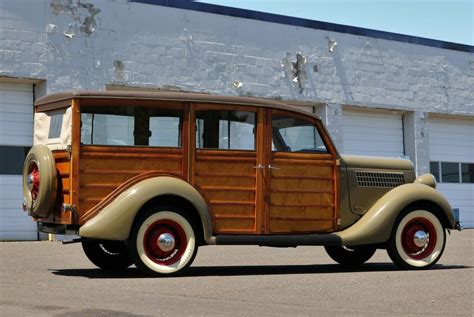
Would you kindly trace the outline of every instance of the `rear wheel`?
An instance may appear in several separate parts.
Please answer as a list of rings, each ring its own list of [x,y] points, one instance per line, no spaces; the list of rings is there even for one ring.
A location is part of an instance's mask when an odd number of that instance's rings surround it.
[[[138,216],[132,228],[128,244],[130,255],[138,269],[144,273],[151,276],[170,275],[176,275],[186,269],[193,261],[196,255],[198,247],[196,240],[196,231],[193,226],[192,221],[188,220],[180,211],[173,207],[162,207],[149,209]]]
[[[376,248],[372,246],[359,246],[351,248],[347,247],[333,246],[326,246],[325,249],[328,254],[333,260],[342,265],[352,266],[356,266],[361,265],[367,261],[373,256],[376,251]]]
[[[397,221],[388,244],[387,251],[393,262],[402,269],[422,269],[430,267],[438,261],[444,251],[446,240],[445,230],[437,216],[430,212],[425,210],[412,210],[402,214]]]
[[[111,241],[87,239],[83,239],[82,242],[82,246],[85,253],[89,260],[98,267],[107,270],[124,270],[134,263],[129,256],[124,242],[120,241]]]

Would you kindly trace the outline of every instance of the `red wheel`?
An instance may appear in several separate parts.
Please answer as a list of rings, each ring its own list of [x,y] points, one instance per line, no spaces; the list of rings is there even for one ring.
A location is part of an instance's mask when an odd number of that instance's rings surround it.
[[[188,219],[171,208],[164,208],[165,210],[149,210],[138,217],[132,229],[129,240],[129,248],[130,254],[136,265],[140,270],[148,275],[165,275],[176,274],[189,266],[192,262],[196,254],[197,250],[195,231]]]
[[[393,262],[402,268],[411,269],[427,268],[435,264],[441,256],[444,250],[446,238],[444,229],[438,218],[431,212],[423,210],[415,210],[404,214],[398,222],[393,232],[387,251]]]
[[[410,220],[404,227],[401,236],[401,243],[404,251],[409,257],[416,260],[420,260],[425,258],[432,253],[436,245],[437,239],[437,233],[432,223],[426,218],[419,217]]]
[[[54,158],[49,148],[44,145],[35,145],[30,150],[25,160],[23,170],[23,186],[24,208],[30,215],[36,218],[43,218],[48,217],[55,207],[57,192],[57,173]]]
[[[186,234],[180,224],[174,221],[167,219],[161,219],[151,224],[146,231],[143,239],[144,249],[147,256],[154,262],[160,265],[171,265],[180,260],[187,246]]]

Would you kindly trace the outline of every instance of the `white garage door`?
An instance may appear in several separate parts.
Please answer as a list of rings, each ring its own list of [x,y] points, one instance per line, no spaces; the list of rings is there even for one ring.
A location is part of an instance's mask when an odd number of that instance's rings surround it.
[[[343,140],[344,154],[368,155],[375,156],[398,157],[404,155],[402,115],[389,112],[365,112],[361,111],[343,110]]]
[[[36,224],[29,217],[25,215],[21,209],[22,200],[22,183],[21,172],[25,153],[32,144],[33,119],[33,88],[31,84],[24,84],[0,82],[0,240],[37,240]]]
[[[474,228],[474,118],[468,119],[430,118],[429,123],[430,167],[432,172],[437,178],[439,183],[438,188],[447,198],[453,208],[459,208],[461,221],[465,227]]]

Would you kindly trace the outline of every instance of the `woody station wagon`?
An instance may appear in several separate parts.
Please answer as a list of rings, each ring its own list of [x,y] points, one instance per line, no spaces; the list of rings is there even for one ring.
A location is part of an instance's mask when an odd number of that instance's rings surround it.
[[[359,265],[369,260],[377,249],[386,249],[394,264],[405,269],[429,268],[438,261],[444,251],[447,229],[461,229],[447,200],[437,191],[434,177],[429,173],[416,178],[411,160],[340,155],[319,117],[278,102],[250,98],[228,97],[189,93],[73,91],[48,95],[35,102],[34,145],[25,160],[23,175],[24,210],[37,221],[41,232],[79,236],[86,256],[99,268],[113,270],[125,269],[133,264],[146,275],[169,275],[182,273],[192,262],[200,245],[253,245],[278,247],[323,246],[332,259],[343,265]]]

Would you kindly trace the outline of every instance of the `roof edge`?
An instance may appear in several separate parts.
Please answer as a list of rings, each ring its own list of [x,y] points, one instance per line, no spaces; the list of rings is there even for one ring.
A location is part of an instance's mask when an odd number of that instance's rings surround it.
[[[202,102],[214,104],[227,104],[262,107],[269,107],[277,109],[286,110],[311,116],[321,121],[321,118],[314,113],[302,110],[295,106],[275,100],[252,97],[229,96],[199,93],[175,92],[167,92],[161,91],[157,92],[129,91],[113,91],[91,90],[69,90],[50,94],[39,98],[35,102],[35,106],[40,106],[60,102],[71,99],[130,99],[145,100],[168,101],[195,102]]]
[[[469,45],[408,35],[346,25],[307,19],[264,12],[218,5],[192,1],[188,0],[128,0],[131,2],[163,6],[175,8],[203,12],[262,21],[302,27],[308,28],[370,37],[387,40],[440,48],[458,51],[474,53],[474,46]]]

